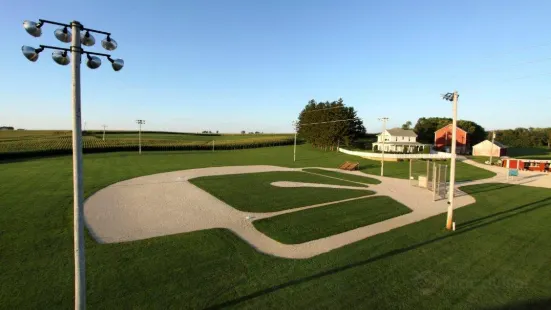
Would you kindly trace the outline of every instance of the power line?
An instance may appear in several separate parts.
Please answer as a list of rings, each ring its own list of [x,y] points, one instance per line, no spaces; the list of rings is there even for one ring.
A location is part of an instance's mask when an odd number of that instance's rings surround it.
[[[319,122],[314,123],[300,124],[299,122],[299,126],[311,125],[320,124],[331,123],[347,121],[354,120],[361,120],[361,118],[350,118],[352,119],[337,120],[333,121]]]

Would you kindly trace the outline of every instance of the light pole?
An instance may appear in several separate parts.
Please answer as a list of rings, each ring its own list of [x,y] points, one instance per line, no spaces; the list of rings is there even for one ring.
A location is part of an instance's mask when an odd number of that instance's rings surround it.
[[[455,189],[454,191],[455,183],[456,157],[456,142],[457,120],[457,104],[459,95],[457,91],[452,92],[454,93],[449,93],[442,95],[443,99],[449,101],[453,102],[453,113],[452,130],[451,153],[450,183],[448,198],[448,209],[447,214],[446,229],[452,230],[453,216],[454,199]]]
[[[144,123],[145,125],[145,120],[143,120],[139,119],[141,120],[136,120],[136,123],[139,124],[139,154],[141,154],[141,128]]]
[[[382,132],[381,134],[383,148],[382,146],[381,168],[381,176],[384,176],[384,163],[385,145],[385,138],[386,126],[386,122],[390,119],[387,117],[378,118],[378,120],[382,122]]]
[[[101,140],[105,141],[105,133],[107,125],[102,125],[103,129],[103,139]]]
[[[491,143],[492,141],[490,156],[490,165],[493,165],[493,161],[492,163],[493,157],[493,151],[494,143],[496,135],[495,131],[493,131],[492,134],[492,139]]]
[[[66,48],[43,45],[36,49],[29,46],[22,46],[22,53],[29,60],[33,62],[39,59],[39,54],[45,49],[53,49],[52,58],[57,64],[67,65],[72,61],[68,55],[69,51],[73,55],[72,70],[72,95],[73,123],[72,135],[73,169],[74,243],[75,301],[75,309],[84,309],[86,305],[84,228],[83,213],[83,189],[82,156],[81,101],[80,73],[81,55],[86,54],[88,58],[87,66],[92,69],[98,68],[101,64],[101,60],[98,56],[107,57],[115,71],[121,70],[124,65],[123,59],[111,59],[111,55],[86,51],[82,49],[81,45],[94,46],[95,40],[91,33],[99,33],[107,36],[102,42],[102,46],[109,51],[115,50],[117,46],[116,41],[110,38],[110,33],[83,27],[77,20],[67,24],[40,19],[38,23],[30,21],[24,21],[23,26],[28,33],[35,37],[40,37],[42,33],[42,26],[47,23],[63,27],[54,31],[55,37],[62,42],[71,44],[70,48]],[[82,36],[80,31],[86,31]]]
[[[296,143],[297,139],[298,125],[298,121],[293,121],[292,124],[295,129],[294,140],[294,146],[293,161],[296,162]]]

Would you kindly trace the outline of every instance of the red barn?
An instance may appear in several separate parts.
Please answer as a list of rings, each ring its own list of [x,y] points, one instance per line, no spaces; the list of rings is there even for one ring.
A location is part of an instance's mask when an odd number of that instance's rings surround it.
[[[438,150],[449,152],[451,151],[452,131],[452,123],[435,131],[435,135],[434,146]],[[456,131],[456,154],[467,154],[468,150],[467,132],[457,126]]]

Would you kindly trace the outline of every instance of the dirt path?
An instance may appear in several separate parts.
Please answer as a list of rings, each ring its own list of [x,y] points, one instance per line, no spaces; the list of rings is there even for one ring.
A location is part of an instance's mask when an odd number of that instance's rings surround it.
[[[384,177],[368,176],[381,180],[382,184],[370,185],[367,189],[374,191],[379,195],[389,196],[410,208],[413,212],[370,225],[328,237],[296,245],[287,245],[279,243],[256,230],[250,221],[282,214],[337,203],[333,202],[270,213],[251,213],[237,210],[187,181],[192,178],[204,176],[251,173],[274,171],[298,171],[302,170],[272,166],[231,166],[194,169],[145,176],[117,183],[100,190],[87,200],[84,207],[85,220],[89,229],[98,242],[105,243],[121,242],[214,228],[225,228],[231,230],[261,252],[287,258],[308,258],[395,228],[419,221],[446,211],[447,205],[445,200],[433,202],[431,192],[424,189],[410,186],[409,181]],[[464,195],[455,199],[457,208],[473,203],[474,199],[470,196]],[[291,186],[286,182],[277,182],[279,186]],[[360,172],[346,172],[354,174],[367,176]],[[300,186],[312,186],[312,184],[293,184]],[[366,197],[359,197],[345,200],[361,199]]]

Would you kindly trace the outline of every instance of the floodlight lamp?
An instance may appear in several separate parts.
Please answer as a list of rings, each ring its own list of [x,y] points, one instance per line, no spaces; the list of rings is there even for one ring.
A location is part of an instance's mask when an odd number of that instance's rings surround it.
[[[109,36],[111,35],[106,35],[108,36],[104,39],[103,39],[101,43],[103,48],[109,51],[112,51],[116,49],[118,45],[116,41]]]
[[[67,65],[70,63],[70,59],[68,55],[67,56],[67,51],[63,51],[57,50],[52,53],[52,58],[57,64],[62,65]]]
[[[32,21],[25,20],[23,23],[23,26],[26,31],[31,35],[35,37],[40,37],[42,33],[41,28],[42,24],[41,22],[37,23]]]
[[[39,59],[39,53],[44,49],[42,48],[36,49],[32,47],[28,46],[22,46],[22,52],[23,54],[29,61],[34,62]]]
[[[109,57],[108,56],[108,60],[112,63],[112,67],[114,71],[119,71],[123,68],[124,64],[124,61],[121,59],[113,59]]]
[[[96,69],[100,67],[101,65],[101,60],[99,57],[95,56],[90,56],[88,53],[87,56],[88,57],[87,66],[91,69]]]
[[[72,41],[71,32],[66,28],[68,27],[62,27],[64,28],[59,28],[54,31],[54,34],[56,38],[62,42],[66,43],[70,43]]]
[[[95,38],[91,35],[89,31],[86,31],[85,33],[81,35],[81,43],[86,46],[93,46],[95,43]]]

